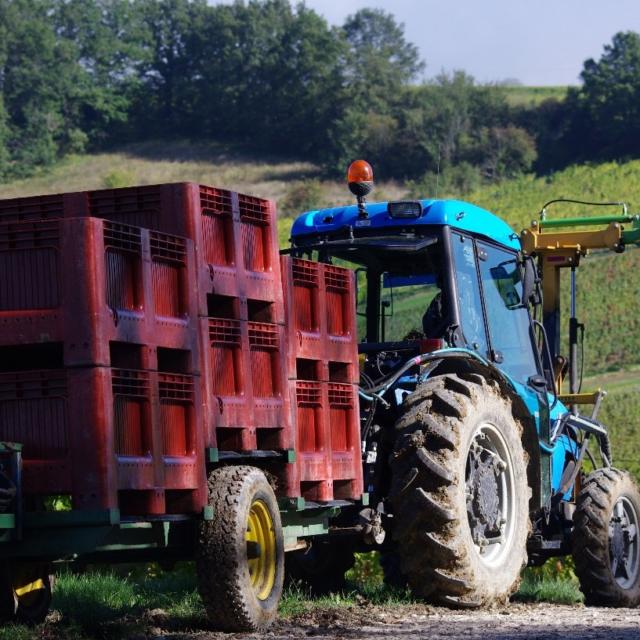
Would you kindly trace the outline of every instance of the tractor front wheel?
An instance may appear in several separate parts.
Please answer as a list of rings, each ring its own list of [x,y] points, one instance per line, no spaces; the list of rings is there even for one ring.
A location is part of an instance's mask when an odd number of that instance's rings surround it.
[[[611,468],[597,470],[588,475],[578,496],[574,524],[573,555],[581,589],[588,605],[620,607],[635,607],[640,605],[640,492],[637,485],[628,473]]]
[[[213,509],[213,520],[200,523],[196,552],[196,565],[199,591],[212,625],[226,631],[263,631],[274,621],[282,592],[284,575],[284,538],[276,496],[263,472],[257,468],[246,466],[231,466],[214,470],[209,477],[209,503]]]

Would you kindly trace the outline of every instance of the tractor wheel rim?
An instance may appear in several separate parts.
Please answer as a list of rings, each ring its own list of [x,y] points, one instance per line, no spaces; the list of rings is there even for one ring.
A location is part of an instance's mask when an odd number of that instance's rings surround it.
[[[275,583],[276,569],[276,540],[272,517],[265,502],[259,499],[253,502],[250,508],[245,539],[248,543],[247,558],[250,580],[256,596],[260,600],[266,600],[271,593]],[[248,550],[251,544],[251,552]]]
[[[515,532],[515,480],[512,459],[504,437],[495,425],[485,422],[477,427],[471,439],[466,461],[465,478],[465,488],[468,522],[475,550],[482,563],[490,567],[496,567],[501,565],[510,552]]]
[[[633,588],[637,585],[640,573],[640,544],[638,538],[638,529],[639,519],[637,511],[633,503],[625,496],[620,496],[614,505],[609,523],[609,552],[612,574],[617,584],[623,589]]]

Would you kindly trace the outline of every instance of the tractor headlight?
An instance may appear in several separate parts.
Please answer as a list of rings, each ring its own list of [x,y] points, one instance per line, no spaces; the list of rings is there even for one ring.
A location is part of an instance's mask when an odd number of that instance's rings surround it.
[[[418,201],[400,201],[396,202],[388,202],[388,213],[391,218],[418,218],[422,216],[423,212],[422,204]]]

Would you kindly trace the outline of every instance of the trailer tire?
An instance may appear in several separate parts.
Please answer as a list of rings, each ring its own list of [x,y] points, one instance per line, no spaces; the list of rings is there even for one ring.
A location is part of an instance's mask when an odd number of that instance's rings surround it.
[[[35,625],[44,621],[49,611],[51,605],[54,576],[50,574],[50,565],[39,563],[14,563],[4,568],[0,574],[0,590],[1,594],[0,607],[0,618],[7,622],[16,622],[28,625]]]
[[[397,438],[391,461],[392,476],[391,497],[394,514],[393,533],[401,563],[401,570],[415,594],[435,603],[460,608],[473,608],[506,601],[519,585],[521,569],[526,565],[526,543],[530,526],[528,509],[531,492],[527,482],[527,458],[521,442],[521,426],[513,416],[510,400],[503,395],[497,385],[476,374],[439,375],[430,379],[405,400],[403,413],[396,424]]]
[[[612,468],[605,468],[594,471],[587,476],[578,497],[574,519],[573,550],[575,569],[587,605],[618,607],[637,607],[640,603],[640,489],[628,473]]]
[[[196,566],[199,590],[211,625],[226,631],[263,631],[275,620],[282,591],[284,575],[284,539],[277,499],[262,470],[248,466],[229,466],[212,471],[208,480],[209,503],[213,510],[213,519],[200,523],[196,548]]]
[[[293,584],[300,582],[309,588],[312,595],[319,596],[342,591],[346,582],[345,573],[355,565],[354,549],[346,541],[339,544],[322,541],[312,541],[310,547],[306,549],[287,553],[285,558],[286,580]]]

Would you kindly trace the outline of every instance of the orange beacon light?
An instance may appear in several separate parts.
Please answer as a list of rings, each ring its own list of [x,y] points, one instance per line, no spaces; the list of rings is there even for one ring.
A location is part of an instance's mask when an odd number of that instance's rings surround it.
[[[373,190],[373,171],[371,165],[364,160],[359,159],[351,163],[347,172],[347,178],[349,189],[357,198],[359,214],[358,218],[366,218],[367,216],[365,205],[365,197]]]

